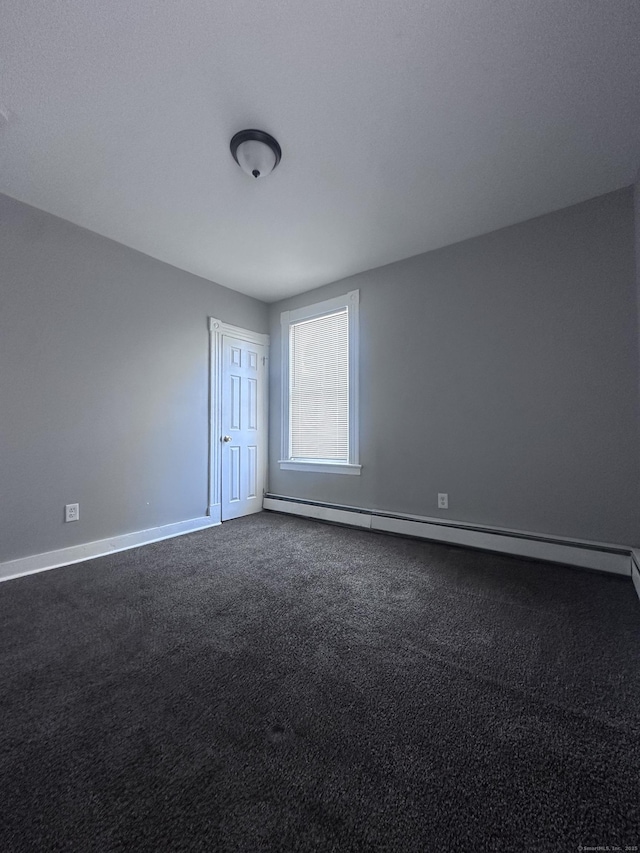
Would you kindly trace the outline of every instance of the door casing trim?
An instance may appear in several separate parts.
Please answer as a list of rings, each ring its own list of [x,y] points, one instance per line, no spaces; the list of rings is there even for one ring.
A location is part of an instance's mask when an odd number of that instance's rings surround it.
[[[222,491],[222,466],[220,438],[222,431],[222,354],[223,336],[227,335],[264,346],[268,357],[270,341],[269,335],[245,329],[222,321],[210,316],[208,321],[209,335],[209,382],[208,419],[209,441],[208,464],[208,504],[206,513],[214,523],[221,523]],[[265,409],[268,409],[268,383],[266,381],[264,391]],[[265,411],[264,424],[268,423],[268,411]]]

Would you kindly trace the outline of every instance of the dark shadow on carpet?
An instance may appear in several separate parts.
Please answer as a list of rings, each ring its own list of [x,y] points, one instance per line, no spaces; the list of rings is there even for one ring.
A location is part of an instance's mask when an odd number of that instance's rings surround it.
[[[0,585],[0,851],[395,851],[576,851],[581,846],[640,844],[640,606],[628,579],[324,525],[265,512],[212,529]]]

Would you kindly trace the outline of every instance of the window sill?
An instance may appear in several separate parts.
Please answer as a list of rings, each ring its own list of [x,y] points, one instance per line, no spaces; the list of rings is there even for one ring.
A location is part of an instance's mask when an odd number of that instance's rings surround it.
[[[319,473],[334,473],[352,475],[360,475],[362,466],[356,464],[320,461],[279,460],[279,465],[281,470],[291,470],[312,472]]]

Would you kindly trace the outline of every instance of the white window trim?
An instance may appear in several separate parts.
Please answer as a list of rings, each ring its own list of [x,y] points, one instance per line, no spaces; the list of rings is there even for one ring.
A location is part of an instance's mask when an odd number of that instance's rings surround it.
[[[341,296],[295,310],[282,312],[281,317],[282,351],[282,450],[279,465],[282,470],[359,475],[361,471],[359,460],[359,291],[355,290]],[[329,460],[298,460],[289,458],[290,441],[289,358],[289,327],[293,323],[329,314],[346,307],[348,312],[349,358],[349,462],[336,462]]]

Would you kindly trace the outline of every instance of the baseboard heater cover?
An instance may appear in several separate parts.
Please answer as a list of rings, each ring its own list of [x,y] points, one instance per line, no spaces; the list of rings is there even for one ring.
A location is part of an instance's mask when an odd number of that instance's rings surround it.
[[[631,572],[634,586],[639,599],[640,599],[640,550],[634,550],[632,551]]]
[[[629,547],[555,537],[539,536],[535,534],[430,518],[411,517],[353,507],[345,507],[275,495],[267,495],[262,503],[265,510],[290,514],[382,532],[402,535],[515,556],[568,565],[627,576],[631,575],[631,551]],[[640,585],[639,574],[636,589]]]
[[[76,563],[159,541],[221,524],[217,519],[206,516],[139,531],[115,536],[110,538],[77,545],[57,550],[16,559],[0,563],[0,582]]]

